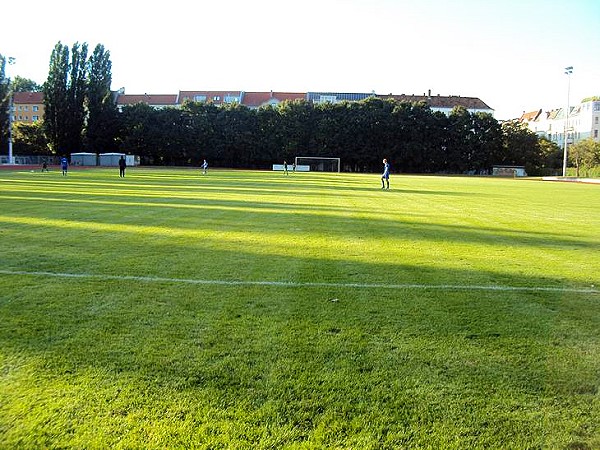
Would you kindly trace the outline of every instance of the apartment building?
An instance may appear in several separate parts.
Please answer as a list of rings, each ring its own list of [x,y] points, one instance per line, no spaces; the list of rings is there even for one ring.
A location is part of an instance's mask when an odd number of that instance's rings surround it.
[[[359,101],[371,97],[386,99],[392,99],[402,102],[425,102],[434,111],[439,111],[448,115],[454,107],[460,106],[465,107],[470,113],[481,112],[492,114],[495,111],[478,98],[472,97],[431,95],[431,90],[428,94],[418,95],[396,95],[392,94],[380,95],[373,93],[303,92],[263,92],[192,90],[180,91],[176,94],[126,94],[122,88],[114,93],[114,99],[118,110],[122,111],[123,107],[142,103],[157,109],[161,109],[169,107],[180,107],[187,101],[212,103],[217,106],[237,103],[252,109],[256,109],[262,106],[278,104],[285,101],[304,100],[314,104],[331,103],[339,103],[345,101]],[[33,122],[43,119],[44,111],[43,92],[21,92],[14,95],[13,116],[13,122]]]
[[[594,139],[596,142],[600,142],[600,100],[589,99],[569,108],[569,113],[567,118],[566,108],[560,108],[544,112],[541,109],[530,112],[524,113],[519,120],[527,125],[530,130],[542,137],[544,137],[562,147],[565,142],[565,133],[568,145],[590,138]]]
[[[172,94],[160,95],[138,94],[132,95],[124,94],[124,90],[120,90],[115,93],[117,109],[121,112],[123,107],[129,105],[133,105],[141,103],[146,104],[155,109],[162,109],[168,107],[172,107],[177,105],[177,94]]]
[[[15,92],[13,96],[12,115],[11,119],[13,123],[31,123],[43,120],[44,114],[44,97],[42,92]]]
[[[184,102],[188,101],[212,103],[217,106],[236,103],[254,109],[267,105],[275,105],[284,101],[305,100],[313,104],[338,103],[345,101],[358,101],[373,97],[385,99],[392,99],[402,102],[425,102],[434,111],[440,111],[447,115],[457,106],[462,106],[472,113],[480,112],[494,114],[494,110],[478,98],[474,97],[431,95],[431,89],[427,94],[419,95],[396,95],[392,94],[380,95],[374,92],[368,93],[313,92],[300,93],[296,92],[276,92],[214,91],[200,90],[196,91],[181,91],[176,95],[167,96],[135,95],[125,95],[123,91],[117,93],[117,103],[120,109],[124,106],[142,102],[158,108],[169,106],[174,107],[180,107]]]
[[[495,111],[479,98],[473,97],[466,97],[458,95],[453,95],[443,96],[439,94],[433,95],[430,90],[422,95],[408,95],[404,94],[398,95],[391,94],[377,96],[386,99],[393,99],[400,102],[407,102],[412,103],[423,102],[427,104],[431,110],[441,112],[448,116],[455,107],[464,107],[469,113],[487,113],[493,115]]]

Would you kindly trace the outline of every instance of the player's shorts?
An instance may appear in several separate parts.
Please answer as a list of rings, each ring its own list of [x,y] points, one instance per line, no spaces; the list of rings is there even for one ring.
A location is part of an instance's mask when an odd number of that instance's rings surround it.
[[[385,180],[389,179],[389,173],[384,173],[381,178],[383,179],[387,179]]]

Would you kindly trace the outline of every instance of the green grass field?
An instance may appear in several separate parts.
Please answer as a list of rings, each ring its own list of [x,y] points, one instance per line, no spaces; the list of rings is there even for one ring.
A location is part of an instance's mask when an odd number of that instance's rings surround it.
[[[381,191],[378,175],[212,171],[133,168],[120,180],[117,169],[73,170],[65,178],[58,172],[0,171],[0,448],[399,449],[600,449],[600,186],[527,180],[449,177],[391,176],[391,191]]]

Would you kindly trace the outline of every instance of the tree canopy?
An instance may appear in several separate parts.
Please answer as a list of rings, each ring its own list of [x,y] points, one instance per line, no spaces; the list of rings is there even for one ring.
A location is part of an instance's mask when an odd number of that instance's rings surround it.
[[[396,171],[420,173],[490,173],[493,165],[525,165],[529,173],[547,169],[559,159],[549,157],[558,153],[558,147],[548,141],[542,146],[537,136],[520,123],[512,122],[501,124],[488,114],[468,112],[465,108],[456,108],[449,116],[431,110],[425,103],[402,103],[392,100],[371,98],[358,102],[314,104],[303,100],[271,105],[254,110],[236,104],[217,107],[209,103],[185,103],[181,109],[171,108],[156,110],[144,104],[126,106],[120,116],[119,147],[121,151],[140,155],[146,164],[197,165],[205,158],[211,160],[212,166],[269,168],[275,161],[290,160],[297,156],[341,157],[344,171],[379,171],[382,157],[386,157]]]
[[[51,54],[48,78],[43,86],[45,109],[43,127],[21,128],[17,137],[33,152],[51,151],[62,155],[83,150],[97,153],[115,151],[139,155],[144,164],[173,165],[197,165],[205,158],[214,166],[257,168],[269,168],[273,162],[290,161],[296,156],[340,157],[345,171],[378,171],[383,157],[387,158],[395,172],[430,173],[459,173],[490,174],[493,165],[524,165],[529,174],[550,173],[560,167],[560,151],[555,144],[540,138],[517,121],[500,123],[489,114],[472,113],[459,106],[448,115],[434,111],[425,103],[412,103],[372,97],[356,102],[314,104],[305,100],[289,101],[252,110],[237,103],[217,107],[210,103],[186,102],[179,108],[154,109],[146,104],[130,105],[117,112],[114,93],[110,91],[112,79],[110,53],[99,43],[88,58],[88,45],[76,43],[70,48],[58,41]],[[2,83],[0,99],[6,101],[8,84]],[[4,80],[5,59],[1,58],[0,79]],[[35,88],[31,80],[21,79],[20,85]],[[44,133],[49,145],[42,145]]]

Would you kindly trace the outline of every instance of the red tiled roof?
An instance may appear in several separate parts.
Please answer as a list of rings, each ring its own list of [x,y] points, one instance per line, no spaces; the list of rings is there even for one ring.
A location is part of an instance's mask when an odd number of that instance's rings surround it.
[[[529,122],[537,120],[540,115],[541,115],[542,111],[542,109],[526,113],[524,112],[521,117],[520,120],[522,122]]]
[[[147,95],[149,94],[136,95],[120,94],[117,99],[117,105],[131,105],[139,103],[144,103],[149,105],[174,106],[177,104],[177,94],[155,95]]]
[[[44,100],[44,96],[43,92],[15,92],[13,98],[13,103],[20,104],[42,104]]]
[[[246,106],[251,107],[257,107],[262,105],[268,102],[272,97],[272,93],[268,92],[245,92],[242,103]]]
[[[462,106],[467,109],[488,110],[493,110],[479,98],[456,96],[446,96],[434,95],[430,96],[426,95],[404,95],[406,94],[396,95],[390,94],[388,95],[378,95],[378,97],[385,99],[393,99],[402,102],[407,102],[414,103],[423,101],[433,108],[446,108],[450,109],[456,106]]]
[[[244,92],[242,104],[249,107],[258,107],[265,104],[274,99],[278,102],[282,102],[286,100],[292,101],[295,100],[301,100],[306,98],[306,93],[272,92]]]

